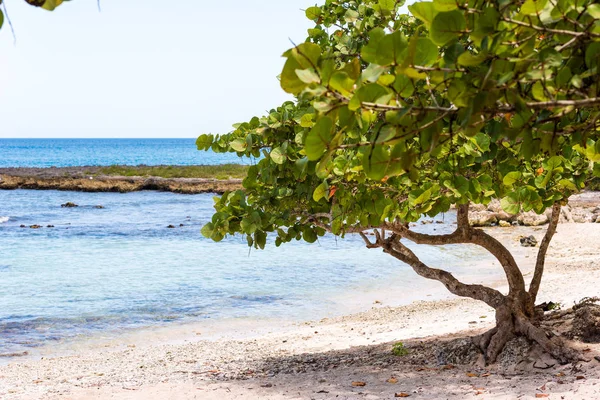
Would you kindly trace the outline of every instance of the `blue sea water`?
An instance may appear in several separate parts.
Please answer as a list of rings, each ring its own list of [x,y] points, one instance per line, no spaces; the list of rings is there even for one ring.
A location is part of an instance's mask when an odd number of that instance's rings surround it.
[[[266,251],[249,250],[243,237],[231,237],[217,244],[201,236],[200,229],[212,216],[213,195],[187,195],[159,192],[103,193],[15,190],[0,192],[0,354],[25,350],[75,337],[122,332],[135,328],[230,318],[274,318],[306,320],[368,308],[372,305],[360,296],[386,294],[387,298],[406,303],[435,291],[441,285],[418,277],[406,266],[377,250],[367,250],[360,238],[352,236],[342,239],[327,235],[314,244],[293,242],[276,249],[270,237]],[[193,139],[0,139],[0,167],[50,167],[123,164],[170,165],[213,164],[242,161],[234,155],[197,151]],[[491,279],[497,271],[481,268],[473,272],[465,268],[486,255],[476,248],[446,246],[442,247],[416,247],[415,251],[429,264],[443,267],[474,282]],[[441,233],[453,230],[454,214],[437,217],[442,223],[418,225],[417,230]],[[59,205],[70,201],[80,205],[75,208],[63,208]],[[42,228],[30,229],[35,224]]]
[[[128,165],[211,165],[227,163],[248,163],[230,152],[225,154],[197,150],[194,139],[4,139],[0,138],[0,167],[47,167]]]
[[[212,194],[187,195],[159,192],[103,193],[16,190],[0,192],[0,353],[19,351],[76,336],[121,331],[132,328],[239,317],[302,319],[320,318],[349,311],[345,300],[367,292],[393,291],[408,301],[423,296],[437,284],[418,277],[407,267],[378,250],[366,249],[361,239],[351,236],[344,239],[327,236],[312,244],[296,242],[276,248],[271,237],[266,251],[249,250],[243,237],[235,237],[216,243],[201,237],[200,228],[212,216]],[[483,254],[479,250],[462,248],[458,252],[451,247],[417,249],[427,263],[443,266],[458,274],[466,273],[464,259],[477,259]],[[419,225],[420,230],[446,232],[452,229],[453,214],[446,214],[443,224]],[[59,205],[69,201],[79,204],[77,208],[63,208]],[[490,271],[481,270],[479,279],[489,277]],[[28,227],[35,224],[43,226],[37,230]],[[361,307],[370,308],[372,301]]]

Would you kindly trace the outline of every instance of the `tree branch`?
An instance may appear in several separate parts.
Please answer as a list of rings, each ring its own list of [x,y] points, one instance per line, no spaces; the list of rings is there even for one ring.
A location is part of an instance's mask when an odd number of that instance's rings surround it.
[[[505,296],[497,290],[480,285],[463,283],[458,280],[450,273],[446,271],[429,267],[419,260],[417,256],[398,240],[392,242],[388,242],[383,249],[384,252],[411,266],[416,273],[425,278],[438,281],[444,284],[449,291],[458,296],[471,298],[482,301],[495,309],[505,302]]]
[[[525,293],[525,285],[523,276],[513,256],[506,248],[503,244],[493,237],[480,229],[472,229],[469,236],[470,242],[484,248],[490,252],[500,263],[505,272],[509,285],[509,295],[515,293]]]
[[[545,235],[540,244],[536,261],[534,273],[529,289],[529,293],[533,302],[535,302],[541,283],[542,277],[544,270],[546,254],[552,238],[555,234],[560,215],[561,208],[560,203],[556,202],[552,208],[552,215]]]
[[[525,104],[532,109],[537,109],[552,108],[569,106],[580,107],[600,104],[600,98],[594,97],[595,98],[590,98],[578,100],[555,100],[543,102],[529,102]],[[511,112],[512,110],[515,108],[511,108]]]
[[[501,242],[479,229],[473,229],[469,223],[468,216],[469,204],[458,205],[457,214],[457,228],[453,233],[442,235],[434,235],[419,233],[410,230],[406,224],[384,222],[378,227],[358,227],[346,228],[345,233],[359,233],[364,241],[365,237],[363,231],[370,229],[385,229],[393,232],[392,237],[405,238],[417,244],[439,245],[458,244],[475,244],[489,251],[500,263],[505,273],[509,286],[510,294],[519,293],[526,293],[524,279],[516,261],[512,255]],[[382,240],[381,235],[377,235],[377,240],[375,244],[368,242],[367,247],[371,248],[376,247],[386,248],[387,244],[389,240]],[[331,231],[330,226],[315,219],[310,222]]]
[[[404,225],[396,223],[394,224],[386,223],[382,224],[385,228],[417,244],[439,245],[458,244],[474,244],[484,248],[490,252],[500,263],[505,273],[511,293],[525,293],[525,285],[523,276],[512,254],[496,239],[479,229],[473,229],[468,222],[468,204],[458,206],[457,215],[457,228],[452,234],[438,235],[432,235],[414,232]]]
[[[408,113],[413,114],[417,114],[431,111],[449,114],[458,112],[459,108],[454,107],[426,106],[406,106],[406,107],[368,102],[361,102],[361,107],[377,111],[405,111],[409,109]],[[525,103],[527,107],[536,110],[571,106],[576,107],[595,106],[600,104],[600,97],[595,97],[577,100],[555,100],[540,102],[529,102]],[[505,104],[497,107],[492,111],[488,110],[491,115],[504,114],[502,113],[512,112],[516,110],[514,106]],[[335,97],[345,103],[349,103],[350,99],[334,91],[330,91]]]
[[[542,32],[552,33],[557,34],[577,37],[582,36],[600,37],[600,35],[589,32],[581,32],[565,30],[555,29],[538,26],[530,23],[527,23],[509,18],[505,17],[501,19],[506,22],[526,27]]]

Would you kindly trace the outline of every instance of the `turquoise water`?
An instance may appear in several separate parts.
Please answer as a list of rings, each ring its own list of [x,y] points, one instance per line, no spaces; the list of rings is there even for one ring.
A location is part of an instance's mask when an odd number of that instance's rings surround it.
[[[327,236],[312,244],[297,242],[277,248],[271,243],[265,251],[249,250],[243,237],[229,238],[218,244],[202,237],[199,230],[212,214],[212,195],[186,195],[159,192],[103,193],[16,190],[0,192],[0,353],[22,350],[80,335],[88,335],[100,332],[121,332],[126,329],[212,319],[246,317],[284,318],[297,320],[319,318],[348,311],[345,299],[367,291],[379,292],[397,288],[410,302],[411,296],[421,297],[434,284],[416,276],[410,269],[379,250],[368,250],[359,237],[338,238]],[[443,266],[457,273],[467,273],[465,258],[472,260],[483,254],[476,249],[418,247],[419,252],[426,262]],[[454,216],[447,213],[442,224],[419,225],[418,229],[440,233],[451,230]],[[60,208],[67,200],[79,204],[78,208]],[[480,270],[481,277],[489,277],[490,271]],[[41,229],[29,229],[32,224],[42,225]],[[362,305],[369,309],[373,302]]]
[[[227,163],[247,163],[249,160],[243,160],[234,154],[219,154],[211,152],[197,151],[195,144],[195,139],[0,139],[0,167],[44,167],[87,166],[126,165],[211,165]]]

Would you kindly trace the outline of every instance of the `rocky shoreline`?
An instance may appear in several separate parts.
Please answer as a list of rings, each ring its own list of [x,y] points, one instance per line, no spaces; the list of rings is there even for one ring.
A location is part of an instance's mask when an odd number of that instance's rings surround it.
[[[0,168],[0,190],[28,189],[94,192],[128,192],[148,190],[165,191],[186,194],[212,193],[221,194],[230,191],[242,189],[242,179],[188,178],[165,178],[153,176],[132,176],[106,175],[101,172],[104,167],[88,166],[82,167],[17,168]],[[506,227],[519,225],[536,226],[547,224],[551,213],[550,209],[539,215],[532,211],[511,215],[502,210],[499,201],[493,201],[488,205],[472,205],[469,216],[472,225],[477,227],[492,226]],[[600,223],[600,192],[586,191],[571,197],[568,204],[561,208],[561,222],[592,223]]]
[[[488,226],[499,226],[504,227],[520,225],[529,226],[535,226],[544,225],[549,222],[551,215],[551,208],[547,209],[545,213],[537,214],[533,211],[523,212],[515,215],[507,213],[502,209],[498,200],[494,200],[487,205],[473,205],[470,207],[469,218],[471,225],[479,227]],[[590,191],[584,191],[579,194],[571,196],[567,205],[561,207],[560,222],[577,223],[600,223],[600,192]]]
[[[0,168],[0,189],[6,190],[23,189],[73,191],[92,192],[129,192],[147,190],[165,191],[186,194],[211,193],[221,194],[227,191],[241,189],[241,179],[228,179],[222,180],[211,178],[168,178],[141,176],[119,176],[105,175],[100,173],[102,167],[67,167],[59,168],[51,167],[49,168]]]

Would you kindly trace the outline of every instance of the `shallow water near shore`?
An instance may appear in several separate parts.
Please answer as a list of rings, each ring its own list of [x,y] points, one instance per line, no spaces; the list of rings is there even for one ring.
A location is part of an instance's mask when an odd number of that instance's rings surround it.
[[[50,191],[15,190],[0,192],[0,285],[0,353],[22,352],[46,344],[98,333],[113,334],[137,328],[237,318],[279,318],[289,320],[316,319],[370,308],[379,293],[403,305],[414,300],[446,295],[438,283],[425,280],[417,276],[407,267],[378,250],[367,250],[360,238],[352,236],[342,239],[327,235],[314,244],[295,242],[277,248],[270,242],[265,251],[249,250],[243,237],[235,237],[216,243],[202,237],[200,229],[212,216],[213,195],[185,195],[158,192],[112,193],[81,193]],[[427,247],[414,247],[424,260],[434,266],[442,266],[472,282],[489,281],[500,276],[500,270],[493,268],[472,269],[473,262],[482,262],[487,256],[479,248],[461,246]],[[449,213],[435,218],[443,223],[419,224],[416,229],[432,233],[452,231],[455,214]],[[77,203],[79,207],[69,208],[60,207],[67,202]]]

